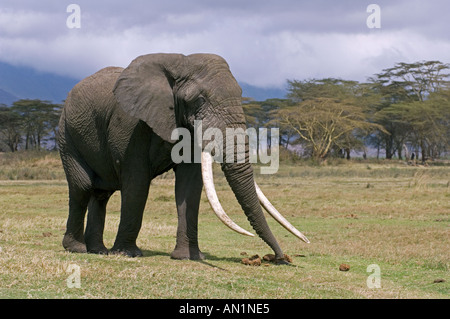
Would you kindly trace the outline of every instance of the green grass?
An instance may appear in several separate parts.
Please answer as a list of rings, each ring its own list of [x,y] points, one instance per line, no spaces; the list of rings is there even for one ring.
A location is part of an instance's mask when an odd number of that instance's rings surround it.
[[[256,267],[241,264],[242,253],[264,255],[272,252],[260,239],[241,236],[231,231],[218,221],[211,210],[205,196],[201,199],[199,229],[200,247],[207,257],[205,261],[174,261],[169,256],[175,244],[177,222],[174,194],[173,173],[153,180],[138,244],[145,255],[141,258],[66,253],[61,244],[67,216],[67,186],[63,178],[16,180],[4,174],[0,183],[0,298],[274,298],[450,298],[449,284],[450,166],[411,167],[398,163],[377,163],[351,162],[333,166],[282,165],[277,175],[260,175],[256,167],[255,174],[257,182],[278,210],[310,239],[311,244],[302,243],[269,217],[268,221],[283,250],[294,259],[291,266],[277,266],[266,264]],[[219,197],[226,211],[236,223],[248,230],[252,230],[220,172],[216,170],[216,185]],[[24,168],[31,163],[37,168],[47,167],[57,176],[64,176],[56,154],[19,159],[11,157],[5,162],[5,153],[1,158],[0,170],[11,169],[13,160]],[[120,217],[120,193],[115,193],[109,203],[105,233],[105,243],[109,248],[113,244]],[[366,267],[376,263],[381,269],[381,288],[368,288],[366,282],[369,274]],[[80,266],[81,288],[69,288],[67,267],[72,264]],[[350,264],[349,272],[338,271],[341,263]],[[437,278],[446,281],[436,283]]]

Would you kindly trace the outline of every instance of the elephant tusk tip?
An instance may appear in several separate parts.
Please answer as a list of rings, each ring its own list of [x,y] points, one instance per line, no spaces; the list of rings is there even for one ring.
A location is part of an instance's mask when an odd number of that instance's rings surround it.
[[[267,198],[263,193],[259,187],[256,182],[254,183],[257,194],[261,204],[270,215],[278,222],[290,232],[298,238],[302,240],[306,243],[309,244],[310,242],[306,237],[283,217],[273,206]]]
[[[310,241],[304,234],[300,233],[301,235],[302,236],[298,236],[301,240],[308,244],[312,243]]]
[[[308,238],[302,234],[300,233],[302,235],[294,234],[294,235],[303,241],[308,244],[310,244],[310,242]]]

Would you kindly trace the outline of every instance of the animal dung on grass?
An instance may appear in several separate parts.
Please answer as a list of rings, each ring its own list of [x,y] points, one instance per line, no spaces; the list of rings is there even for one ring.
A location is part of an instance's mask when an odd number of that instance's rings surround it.
[[[242,263],[246,265],[256,266],[260,266],[261,264],[261,259],[259,255],[255,255],[248,258],[244,258],[242,259]]]
[[[346,271],[350,270],[350,265],[346,264],[344,264],[344,263],[340,265],[339,268],[340,271]]]
[[[273,254],[266,254],[263,258],[263,260],[271,262],[276,262],[275,255]],[[292,259],[289,255],[284,254],[284,258],[283,259],[288,262],[291,263],[292,263],[293,260]]]
[[[276,259],[274,254],[268,254],[264,255],[262,260],[260,256],[256,254],[249,258],[242,258],[241,262],[246,265],[257,266],[261,266],[263,260],[264,261],[271,263],[276,263]],[[288,255],[284,254],[284,260],[290,263],[292,263],[292,258]],[[265,267],[266,266],[270,264],[264,263]]]
[[[435,283],[440,283],[447,282],[443,279],[439,278],[440,279],[436,279],[432,282]]]
[[[273,254],[266,254],[263,258],[263,260],[271,262],[274,262],[275,260],[275,255]]]

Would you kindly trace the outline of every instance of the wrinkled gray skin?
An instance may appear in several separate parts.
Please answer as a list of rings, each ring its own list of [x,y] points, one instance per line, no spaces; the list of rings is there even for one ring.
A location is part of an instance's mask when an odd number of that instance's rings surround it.
[[[197,233],[198,210],[202,188],[201,164],[193,163],[174,164],[171,159],[171,149],[176,141],[171,140],[171,131],[177,127],[185,127],[193,131],[194,120],[203,120],[203,130],[212,127],[220,128],[225,139],[225,129],[229,127],[245,129],[245,119],[241,103],[241,89],[232,75],[226,62],[219,56],[208,54],[198,54],[187,56],[176,54],[152,54],[138,57],[127,68],[109,67],[101,70],[77,84],[68,95],[60,121],[59,148],[69,187],[69,213],[63,245],[70,252],[111,253],[122,253],[132,257],[143,255],[136,244],[151,180],[157,176],[171,169],[175,171],[175,193],[178,216],[178,225],[176,246],[170,257],[177,259],[204,259],[203,255],[198,246]],[[283,253],[267,224],[255,191],[252,168],[248,161],[242,164],[222,164],[222,169],[231,188],[255,231],[274,251],[277,258],[281,261]],[[118,232],[112,249],[108,251],[103,242],[103,234],[107,201],[116,190],[121,190],[121,214]],[[86,210],[88,214],[85,233],[83,228]]]

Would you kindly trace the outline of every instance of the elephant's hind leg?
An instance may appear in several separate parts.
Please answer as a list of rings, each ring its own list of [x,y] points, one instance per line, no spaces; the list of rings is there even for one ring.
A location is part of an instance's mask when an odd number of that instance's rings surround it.
[[[67,145],[63,144],[61,148],[64,169],[67,177],[69,188],[69,213],[66,230],[63,241],[63,247],[70,252],[87,253],[86,245],[84,239],[84,223],[86,212],[91,195],[93,173],[87,164],[79,158],[78,152],[72,148],[67,149]]]
[[[103,235],[105,223],[106,209],[107,204],[112,192],[106,191],[94,191],[90,199],[88,207],[88,215],[86,229],[84,237],[87,249],[87,252],[91,253],[102,254],[108,254],[108,250],[105,246],[103,242]]]
[[[88,252],[85,244],[83,235],[84,229],[84,220],[90,196],[89,192],[85,191],[75,191],[69,189],[69,216],[67,221],[67,225],[66,232],[64,236],[62,244],[65,249],[71,252],[84,253]]]

